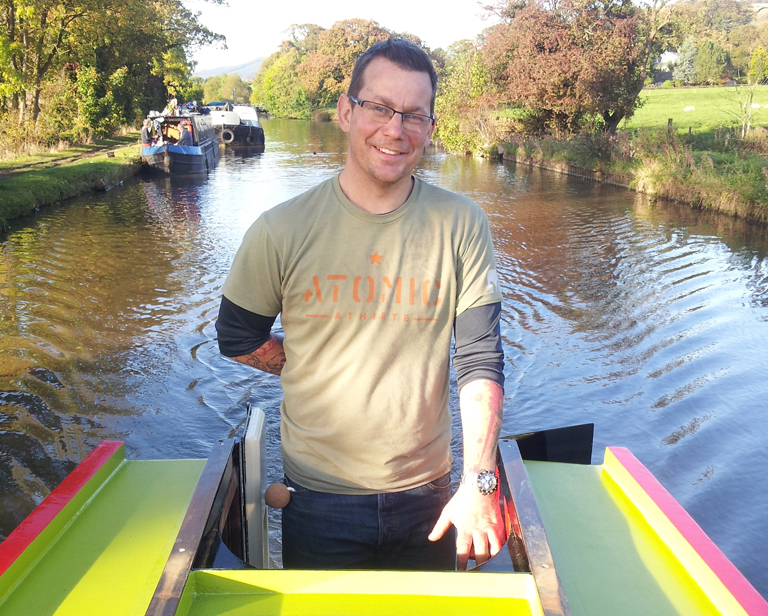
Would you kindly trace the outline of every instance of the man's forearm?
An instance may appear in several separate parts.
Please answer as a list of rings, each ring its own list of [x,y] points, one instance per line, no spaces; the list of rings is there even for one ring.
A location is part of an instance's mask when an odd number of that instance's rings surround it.
[[[456,530],[457,569],[465,571],[469,557],[474,559],[479,564],[486,561],[500,551],[506,538],[503,518],[500,512],[497,493],[485,495],[474,485],[463,483],[445,508],[429,536],[431,542],[440,539],[452,524]],[[480,379],[466,383],[460,392],[460,407],[464,447],[464,473],[496,469],[497,442],[502,419],[503,389],[494,381]]]
[[[281,337],[277,336],[273,334],[265,343],[249,354],[233,357],[235,361],[248,365],[260,370],[276,375],[280,375],[285,362],[285,355]]]
[[[503,389],[495,382],[484,379],[479,379],[466,384],[460,391],[460,409],[462,425],[464,449],[464,472],[476,472],[480,470],[494,470],[496,466],[496,459],[497,443],[502,421],[503,407]]]

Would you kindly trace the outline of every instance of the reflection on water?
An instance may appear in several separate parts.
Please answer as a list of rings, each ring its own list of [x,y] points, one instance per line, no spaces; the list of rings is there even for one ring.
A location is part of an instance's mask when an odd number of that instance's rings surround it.
[[[504,298],[503,336],[507,361],[507,407],[504,430],[510,433],[590,421],[596,424],[596,462],[605,445],[627,446],[652,470],[762,593],[768,595],[768,577],[761,564],[768,545],[768,454],[761,441],[766,428],[763,400],[768,392],[768,234],[765,227],[672,204],[654,204],[641,195],[535,170],[429,152],[418,175],[471,197],[487,211],[493,231]],[[266,120],[266,150],[226,149],[210,178],[140,178],[104,195],[92,196],[18,223],[0,242],[0,535],[5,535],[103,438],[124,439],[133,458],[205,456],[214,441],[228,435],[241,424],[246,400],[267,411],[271,481],[281,475],[277,414],[281,395],[278,380],[220,357],[214,327],[221,285],[244,232],[259,213],[337,173],[344,163],[345,137],[335,124]],[[461,456],[457,436],[453,453]]]

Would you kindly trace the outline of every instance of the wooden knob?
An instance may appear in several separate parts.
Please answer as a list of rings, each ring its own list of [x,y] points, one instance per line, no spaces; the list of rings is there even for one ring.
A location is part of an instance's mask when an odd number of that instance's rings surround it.
[[[291,495],[289,488],[282,483],[275,483],[268,486],[265,491],[265,503],[271,508],[282,509],[289,503]]]

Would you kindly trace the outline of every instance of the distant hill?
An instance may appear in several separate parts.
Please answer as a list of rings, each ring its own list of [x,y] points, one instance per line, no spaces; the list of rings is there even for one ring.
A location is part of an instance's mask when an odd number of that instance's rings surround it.
[[[266,58],[259,58],[240,65],[204,70],[193,73],[193,77],[200,77],[204,79],[209,77],[235,73],[243,79],[251,80],[256,75],[262,62]]]
[[[753,2],[752,6],[755,12],[755,21],[760,23],[768,21],[768,4],[764,3]]]

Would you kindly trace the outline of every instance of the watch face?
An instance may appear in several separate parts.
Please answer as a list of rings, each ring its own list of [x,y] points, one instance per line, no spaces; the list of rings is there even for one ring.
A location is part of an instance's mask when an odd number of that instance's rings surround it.
[[[483,471],[477,475],[477,486],[481,493],[485,495],[489,495],[496,491],[497,487],[497,479],[495,473],[491,471]]]

